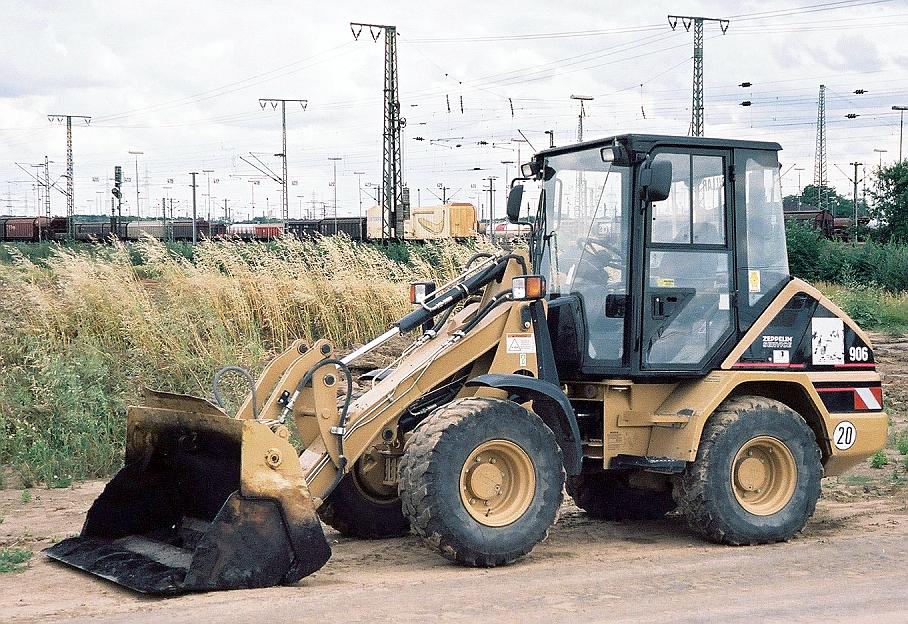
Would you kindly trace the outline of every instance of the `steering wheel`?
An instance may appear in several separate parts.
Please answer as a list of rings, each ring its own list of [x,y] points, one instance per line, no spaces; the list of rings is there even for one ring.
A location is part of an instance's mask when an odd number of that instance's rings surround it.
[[[580,267],[586,267],[582,272],[584,281],[600,281],[607,284],[608,274],[603,268],[610,267],[623,271],[624,265],[622,256],[618,250],[598,240],[587,239],[584,244],[580,260],[578,264],[578,274],[581,274]]]

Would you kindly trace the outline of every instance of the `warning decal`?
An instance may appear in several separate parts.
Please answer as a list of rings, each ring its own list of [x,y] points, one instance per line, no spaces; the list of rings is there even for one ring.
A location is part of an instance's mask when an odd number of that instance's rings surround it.
[[[508,333],[506,336],[506,349],[507,353],[514,353],[521,354],[536,353],[536,347],[534,337],[532,333]]]
[[[761,275],[760,270],[750,270],[748,275],[749,289],[749,293],[761,293]]]

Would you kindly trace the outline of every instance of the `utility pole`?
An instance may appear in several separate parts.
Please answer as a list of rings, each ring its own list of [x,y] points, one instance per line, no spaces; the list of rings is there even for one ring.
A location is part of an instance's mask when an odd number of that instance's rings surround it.
[[[824,196],[825,187],[828,185],[827,168],[826,135],[825,94],[826,86],[821,84],[819,88],[818,105],[818,111],[816,131],[816,142],[814,176],[814,184],[817,188],[818,196],[818,204],[817,208],[822,211],[825,207]]]
[[[854,230],[852,244],[856,245],[858,234],[858,219],[857,196],[859,180],[858,177],[858,167],[864,164],[860,162],[853,162],[848,164],[854,165],[853,192],[853,204]]]
[[[49,122],[66,123],[67,147],[67,161],[66,168],[67,188],[66,192],[67,200],[68,234],[68,238],[73,239],[75,235],[74,222],[73,216],[75,211],[74,192],[74,169],[72,147],[72,119],[82,119],[86,126],[90,124],[91,116],[59,114],[51,114],[47,116]]]
[[[668,15],[668,22],[673,31],[675,30],[679,19],[687,32],[689,33],[693,24],[694,36],[692,116],[690,135],[695,137],[704,136],[705,119],[704,110],[704,67],[703,63],[704,55],[703,47],[704,39],[704,21],[718,22],[720,28],[723,35],[727,32],[729,25],[729,20],[715,18],[692,16]]]
[[[585,192],[585,178],[582,171],[578,170],[576,174],[575,185],[575,207],[577,217],[586,217]],[[578,117],[577,138],[578,143],[583,142],[583,119],[586,116],[584,102],[593,100],[592,96],[585,96],[571,95],[570,98],[579,101],[580,105]]]
[[[903,161],[902,160],[902,152],[903,136],[904,116],[904,112],[908,110],[908,106],[892,106],[892,110],[900,112],[900,121],[899,144],[899,162]]]
[[[361,176],[365,174],[365,172],[354,171],[353,174],[357,176],[358,180],[358,191],[359,211],[358,215],[361,220],[362,216],[362,185]]]
[[[403,174],[401,133],[406,124],[406,120],[400,116],[396,38],[397,34],[396,26],[351,22],[350,26],[355,40],[358,40],[364,28],[368,28],[373,41],[377,41],[383,32],[385,36],[383,161],[382,230],[382,242],[394,238],[402,239],[404,235],[404,222],[410,215],[409,196],[404,187]]]
[[[196,181],[197,172],[190,172],[192,179],[192,218],[193,222],[192,229],[192,241],[194,245],[197,243],[197,222],[196,218],[197,214],[196,191],[197,186]]]
[[[128,153],[135,156],[135,174],[136,196],[136,217],[141,218],[139,198],[140,193],[139,186],[138,163],[138,156],[145,153],[142,151],[138,151],[130,150]],[[151,208],[150,204],[148,208]]]
[[[227,198],[224,198],[224,214],[225,226],[228,222],[229,224],[228,202]]]
[[[801,201],[803,193],[801,183],[801,172],[806,169],[802,167],[796,167],[795,169],[798,173],[798,198],[797,209],[800,210],[801,208]]]
[[[328,159],[333,162],[333,205],[334,227],[334,234],[337,234],[337,162],[344,159],[341,157],[329,157]]]
[[[201,171],[206,174],[207,182],[207,219],[210,226],[211,218],[211,181],[210,174],[214,172],[214,170],[204,169],[206,170]],[[285,176],[286,178],[286,171]]]
[[[593,100],[593,96],[587,96],[571,95],[569,99],[578,100],[580,104],[578,118],[577,141],[579,144],[583,139],[583,120],[586,115],[584,102]]]
[[[554,143],[554,131],[552,130],[548,130],[544,133],[549,136],[549,148],[553,148],[555,146]]]
[[[489,231],[492,242],[494,243],[495,239],[494,216],[494,180],[498,178],[495,176],[489,176],[487,179],[489,183]]]
[[[282,152],[280,155],[282,158],[282,174],[281,178],[282,188],[282,220],[285,226],[289,218],[288,177],[287,140],[286,109],[287,102],[295,103],[299,103],[305,112],[308,103],[307,100],[301,99],[260,98],[259,103],[263,111],[269,103],[275,111],[278,105],[280,104],[282,123]]]

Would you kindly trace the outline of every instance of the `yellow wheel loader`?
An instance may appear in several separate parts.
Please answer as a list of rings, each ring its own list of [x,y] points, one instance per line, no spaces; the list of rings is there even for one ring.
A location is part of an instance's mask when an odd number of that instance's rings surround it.
[[[53,558],[142,592],[160,594],[293,583],[320,568],[331,555],[319,518],[344,534],[377,539],[413,531],[442,556],[468,566],[506,565],[533,550],[555,521],[566,490],[590,516],[616,520],[649,519],[677,509],[694,531],[710,541],[736,545],[785,541],[801,530],[815,509],[822,476],[838,475],[884,446],[888,424],[869,338],[850,318],[821,293],[788,273],[776,143],[642,135],[624,135],[541,152],[524,166],[509,195],[508,218],[532,231],[529,253],[477,254],[450,284],[413,283],[413,310],[382,335],[342,358],[328,341],[296,342],[265,369],[236,415],[205,399],[154,392],[129,412],[125,464],[90,509],[82,532],[47,549]],[[415,337],[393,365],[369,375],[369,390],[354,398],[351,367],[358,358],[400,333]],[[525,182],[541,191],[537,207],[521,222]]]

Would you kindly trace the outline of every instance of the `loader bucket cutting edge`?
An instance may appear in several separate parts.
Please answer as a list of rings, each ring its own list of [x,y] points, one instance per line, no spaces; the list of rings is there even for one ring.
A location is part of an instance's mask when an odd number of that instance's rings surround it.
[[[44,550],[49,557],[142,593],[157,594],[262,587],[292,583],[321,568],[332,554],[312,503],[293,446],[259,422],[231,419],[203,399],[155,393],[155,405],[130,408],[127,432],[126,463],[91,506],[80,535],[62,541]]]

